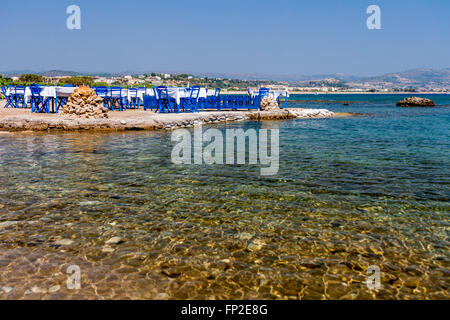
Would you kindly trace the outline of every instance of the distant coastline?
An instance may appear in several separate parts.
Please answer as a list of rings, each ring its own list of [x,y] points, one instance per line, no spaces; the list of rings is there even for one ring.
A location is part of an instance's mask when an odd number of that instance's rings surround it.
[[[380,95],[384,94],[397,95],[419,95],[428,94],[441,95],[450,94],[450,92],[406,92],[408,91],[402,92],[396,92],[392,91],[386,92],[358,92],[350,91],[328,92],[319,92],[313,91],[307,92],[293,91],[289,91],[290,95],[323,95],[352,94],[361,94]],[[245,91],[222,91],[221,94],[249,94]]]

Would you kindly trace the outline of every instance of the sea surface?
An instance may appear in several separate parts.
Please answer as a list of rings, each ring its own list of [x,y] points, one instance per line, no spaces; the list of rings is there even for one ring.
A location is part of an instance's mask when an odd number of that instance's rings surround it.
[[[290,97],[289,107],[328,109],[334,111],[362,113],[358,117],[234,123],[214,125],[223,132],[230,128],[279,130],[279,172],[272,176],[261,176],[260,165],[176,165],[171,162],[172,143],[171,132],[74,133],[26,133],[0,134],[0,299],[327,299],[449,299],[450,271],[449,238],[450,224],[450,95],[429,95],[439,106],[432,108],[401,108],[394,106],[402,95],[299,95]],[[370,275],[378,276],[371,271],[379,270],[380,286],[370,291],[366,283]],[[80,286],[77,290],[75,269],[80,271]],[[115,243],[105,243],[113,237],[120,237]]]

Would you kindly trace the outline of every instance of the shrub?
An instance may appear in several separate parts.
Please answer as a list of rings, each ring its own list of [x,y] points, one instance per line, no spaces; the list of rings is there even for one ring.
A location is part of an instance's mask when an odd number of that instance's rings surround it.
[[[109,87],[109,84],[105,82],[95,82],[90,86],[95,87]]]
[[[70,84],[77,87],[82,86],[91,86],[93,82],[93,78],[89,76],[74,76],[76,77],[63,78],[58,81],[59,86],[60,85],[63,85]]]
[[[40,83],[44,82],[44,77],[40,75],[32,74],[23,74],[19,76],[19,81],[25,83]]]

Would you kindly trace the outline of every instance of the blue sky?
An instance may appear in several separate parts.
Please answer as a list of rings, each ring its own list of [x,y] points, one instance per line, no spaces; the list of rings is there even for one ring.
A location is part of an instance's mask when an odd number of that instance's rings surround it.
[[[1,49],[0,58],[0,71],[31,69],[37,71],[56,69],[90,72],[147,71],[189,72],[222,72],[272,74],[321,74],[340,73],[363,76],[376,75],[419,67],[449,68],[450,46],[450,0],[370,0],[318,0],[314,1],[292,0],[242,0],[238,1],[198,0],[185,1],[121,0],[112,1],[100,0],[23,0],[19,1],[3,1],[0,11]],[[381,7],[382,30],[368,30],[366,26],[366,8],[373,3]],[[66,9],[71,3],[81,7],[82,30],[68,30]]]

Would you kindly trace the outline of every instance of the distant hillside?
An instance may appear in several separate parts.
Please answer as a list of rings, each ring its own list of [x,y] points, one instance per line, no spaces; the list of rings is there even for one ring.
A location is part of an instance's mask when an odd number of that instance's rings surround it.
[[[82,73],[73,71],[54,70],[43,72],[38,74],[40,74],[47,77],[65,76],[69,76],[70,77],[82,75]]]
[[[284,75],[264,74],[238,73],[193,73],[193,75],[201,77],[219,78],[223,78],[245,80],[250,81],[259,80],[280,81],[293,83],[307,81],[318,81],[326,79],[335,79],[339,80],[348,81],[357,79],[357,77],[341,74],[330,74],[312,75],[288,74]]]
[[[229,78],[245,80],[262,80],[281,81],[288,82],[295,85],[306,85],[310,82],[333,82],[333,80],[350,85],[361,85],[365,84],[382,87],[391,88],[400,87],[433,88],[450,88],[450,68],[441,69],[421,68],[377,76],[367,77],[358,77],[349,75],[339,74],[307,75],[280,75],[258,74],[230,73],[200,73],[195,75],[200,76],[216,77],[225,78]]]
[[[259,80],[266,81],[287,82],[294,86],[322,86],[353,87],[364,88],[368,89],[375,88],[406,88],[408,87],[422,89],[426,88],[429,89],[435,88],[446,89],[450,89],[450,68],[439,69],[423,68],[419,68],[410,70],[377,76],[367,77],[358,77],[349,75],[339,74],[307,75],[296,74],[286,75],[262,74],[238,73],[212,73],[170,72],[166,71],[167,73],[176,74],[184,73],[199,77],[220,78],[252,81]],[[56,70],[41,72],[37,72],[29,70],[22,70],[18,71],[10,71],[0,73],[6,76],[16,76],[27,73],[33,73],[49,77],[62,76],[74,76],[83,75],[109,77],[116,76],[122,76],[127,74],[136,75],[153,73],[149,71],[143,72],[123,72],[105,73],[83,72]],[[165,73],[162,70],[157,73]]]
[[[450,68],[442,69],[419,68],[406,71],[395,73],[386,74],[381,76],[369,77],[365,78],[361,78],[353,82],[381,83],[391,84],[391,86],[406,87],[410,86],[413,87],[450,87]]]
[[[52,77],[65,76],[69,77],[78,76],[98,76],[109,77],[114,75],[110,73],[105,73],[81,72],[61,70],[40,71],[26,70],[15,70],[13,71],[0,72],[0,74],[11,77],[14,76],[19,76],[22,74],[36,74],[41,75],[47,77]]]

